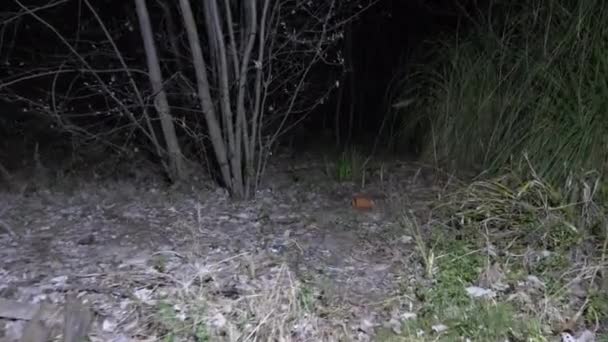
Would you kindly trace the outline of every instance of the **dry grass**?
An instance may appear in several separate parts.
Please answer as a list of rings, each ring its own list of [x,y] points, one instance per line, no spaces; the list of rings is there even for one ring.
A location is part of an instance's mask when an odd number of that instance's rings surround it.
[[[328,320],[320,317],[313,311],[314,299],[295,277],[286,264],[271,262],[267,256],[244,253],[227,259],[212,263],[205,263],[195,258],[188,258],[187,266],[176,276],[171,276],[172,284],[168,284],[171,289],[158,306],[154,307],[146,325],[154,328],[157,337],[165,340],[230,341],[337,341],[344,337],[343,331],[338,327],[331,327]]]

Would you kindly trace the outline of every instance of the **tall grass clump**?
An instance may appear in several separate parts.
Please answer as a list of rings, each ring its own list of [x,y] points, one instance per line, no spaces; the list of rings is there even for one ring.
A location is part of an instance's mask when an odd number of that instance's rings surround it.
[[[565,180],[571,172],[592,169],[605,172],[608,159],[608,24],[608,3],[602,0],[575,1],[571,0],[533,0],[523,2],[493,1],[483,14],[476,17],[466,33],[460,30],[449,37],[436,41],[429,53],[431,62],[416,68],[407,82],[416,86],[404,93],[404,97],[416,96],[417,104],[408,109],[420,116],[416,119],[405,113],[409,126],[419,120],[430,122],[430,128],[425,141],[424,155],[444,165],[459,169],[497,171],[504,167],[517,166],[525,153],[542,177],[557,182]]]

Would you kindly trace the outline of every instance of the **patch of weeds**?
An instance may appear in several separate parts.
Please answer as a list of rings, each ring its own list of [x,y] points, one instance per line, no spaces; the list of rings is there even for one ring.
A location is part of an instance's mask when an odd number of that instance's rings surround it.
[[[518,319],[512,306],[502,303],[497,303],[483,302],[479,301],[470,304],[459,311],[459,315],[445,321],[450,328],[445,337],[451,340],[461,336],[465,336],[475,341],[491,341],[511,339],[520,340],[529,340],[534,336],[542,336],[540,329],[536,328],[540,325],[528,319],[524,320]]]
[[[350,148],[343,151],[337,159],[334,174],[338,182],[358,181],[365,182],[365,159],[361,153],[355,148]]]
[[[458,234],[481,238],[480,243],[489,238],[493,246],[498,250],[507,250],[515,254],[522,254],[530,250],[536,251],[567,252],[579,247],[588,238],[600,233],[597,228],[603,226],[605,222],[603,213],[606,209],[594,201],[597,194],[594,189],[599,188],[596,181],[590,183],[583,179],[573,178],[572,182],[583,182],[580,186],[569,185],[559,188],[545,182],[530,168],[530,174],[510,173],[500,177],[474,182],[465,188],[447,195],[445,200],[438,204],[435,209],[435,215],[441,218],[447,226],[454,228]],[[587,189],[584,191],[577,191],[578,188]]]
[[[582,235],[579,230],[567,221],[561,220],[549,226],[544,240],[549,250],[561,251],[570,249],[573,246],[580,244],[582,240]]]
[[[474,242],[441,237],[435,244],[435,249],[439,255],[436,260],[437,266],[432,285],[419,290],[419,297],[424,302],[416,320],[406,322],[404,329],[409,335],[418,334],[423,331],[427,334],[432,334],[433,326],[440,324],[447,326],[447,330],[432,339],[442,341],[453,341],[463,337],[476,341],[489,341],[509,339],[543,341],[539,321],[535,319],[522,319],[518,317],[516,309],[510,304],[499,302],[493,302],[471,298],[466,292],[466,287],[472,285],[478,278],[485,261],[483,256],[477,251]]]
[[[531,274],[539,275],[545,281],[547,290],[550,294],[558,290],[564,285],[563,279],[560,279],[560,273],[569,268],[571,264],[570,261],[564,253],[555,252],[541,259],[537,262],[531,265],[529,270]]]
[[[337,164],[337,178],[340,182],[352,180],[353,176],[353,165],[351,160],[343,153]]]
[[[153,269],[160,273],[164,273],[166,270],[166,266],[168,261],[166,256],[161,254],[156,254],[152,257],[151,261],[151,265]]]
[[[316,302],[315,297],[314,290],[308,286],[302,285],[301,284],[300,290],[297,295],[298,301],[301,308],[306,312],[312,312],[314,308]]]
[[[417,221],[415,216],[411,212],[401,216],[402,225],[413,237],[416,244],[416,247],[422,259],[423,265],[425,269],[425,275],[428,279],[432,277],[435,264],[435,256],[433,247],[428,246],[426,241],[422,234],[420,227]]]
[[[438,270],[434,277],[434,286],[425,290],[423,296],[429,308],[433,312],[440,310],[449,306],[465,305],[469,303],[469,298],[465,291],[465,287],[472,283],[477,277],[483,264],[483,260],[478,254],[473,252],[470,244],[462,241],[449,241],[445,240],[439,242],[435,247],[437,251],[443,253],[437,259]]]
[[[473,282],[477,277],[483,265],[484,259],[477,251],[474,244],[466,240],[460,241],[451,241],[447,239],[440,241],[436,247],[446,252],[442,257],[446,261],[440,261],[440,274],[439,278],[444,277],[457,277],[466,283]]]
[[[584,315],[585,319],[589,322],[608,322],[608,293],[600,292],[595,292],[590,294],[587,305]]]
[[[407,321],[402,328],[405,336],[411,337],[401,340],[412,341],[454,341],[466,339],[473,341],[497,341],[501,340],[534,341],[546,341],[542,334],[541,325],[538,319],[532,318],[523,319],[517,316],[515,308],[508,304],[485,301],[469,300],[465,303],[444,307],[442,311],[437,311],[434,317],[422,317],[416,320]],[[448,329],[439,333],[431,332],[433,324],[444,324]]]
[[[154,316],[154,323],[155,327],[163,337],[162,341],[170,342],[177,341],[181,341],[185,338],[190,338],[194,337],[197,341],[210,341],[210,336],[206,325],[204,322],[196,321],[186,317],[187,315],[169,302],[163,301],[158,304],[156,308],[156,312]],[[202,311],[192,316],[195,317],[202,317]],[[202,310],[202,306],[196,308]]]
[[[471,302],[465,291],[465,287],[477,276],[479,267],[476,256],[470,253],[469,247],[466,243],[460,242],[451,244],[444,240],[436,244],[435,249],[442,254],[437,259],[437,268],[433,275],[434,277],[432,286],[424,285],[418,288],[417,295],[423,302],[423,306],[419,313],[420,318],[426,331],[430,329],[432,325],[439,322],[444,324],[445,320],[453,316],[460,316],[460,308],[470,305]]]
[[[572,196],[565,188],[557,188],[545,183],[533,171],[530,179],[511,174],[495,179],[474,182],[464,189],[447,195],[434,210],[433,239],[424,238],[410,220],[409,229],[416,239],[417,250],[425,264],[427,279],[419,281],[416,291],[421,306],[415,320],[409,321],[401,329],[411,336],[419,336],[422,331],[433,340],[450,341],[466,338],[477,341],[510,340],[546,341],[544,334],[549,333],[553,321],[556,317],[572,315],[567,304],[578,299],[569,297],[568,285],[575,275],[570,271],[577,268],[573,255],[583,255],[593,258],[601,248],[593,249],[580,247],[590,241],[591,227],[604,220],[605,207],[593,201],[593,192],[587,191],[583,197]],[[587,322],[606,322],[608,315],[608,295],[597,293],[588,298],[584,317]],[[497,292],[492,302],[470,297],[466,287],[477,285]],[[518,301],[506,301],[509,288],[528,299],[521,308]],[[500,265],[497,278],[488,278],[488,260]],[[547,295],[553,298],[549,315],[540,314],[548,305],[542,301]],[[536,276],[541,283],[540,287],[527,281],[528,276]],[[437,325],[445,325],[448,329],[439,333],[432,332]]]

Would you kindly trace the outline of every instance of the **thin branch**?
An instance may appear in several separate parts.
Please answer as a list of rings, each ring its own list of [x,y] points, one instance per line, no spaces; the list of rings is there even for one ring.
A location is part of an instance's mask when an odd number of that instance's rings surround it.
[[[67,0],[58,0],[58,1],[46,4],[47,5],[40,6],[33,9],[29,9],[22,13],[19,13],[7,19],[4,19],[1,23],[0,21],[0,25],[5,25],[10,23],[26,15],[30,14],[30,12],[35,13],[33,12],[37,12],[55,7],[56,7],[65,3],[69,1]]]
[[[154,145],[158,155],[161,156],[163,151],[154,130],[148,113],[144,104],[143,98],[140,91],[131,74],[126,62],[115,43],[107,28],[99,16],[96,10],[90,4],[89,0],[83,0],[97,21],[113,49],[115,54],[123,68],[123,70],[126,74],[130,84],[134,92],[139,103],[142,107],[145,120],[148,131],[142,130]]]

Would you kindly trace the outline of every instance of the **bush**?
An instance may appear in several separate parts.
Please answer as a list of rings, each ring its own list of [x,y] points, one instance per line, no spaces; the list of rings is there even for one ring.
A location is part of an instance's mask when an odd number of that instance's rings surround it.
[[[418,118],[403,112],[409,128],[419,120],[430,120],[431,126],[425,140],[424,156],[451,168],[495,172],[506,166],[517,166],[522,155],[526,154],[541,176],[556,182],[566,180],[570,173],[590,169],[605,171],[608,159],[608,48],[608,12],[604,1],[534,0],[526,2],[493,1],[483,18],[478,19],[470,32],[459,32],[434,44],[431,55],[431,62],[417,68],[409,75],[417,88],[404,91],[403,97],[416,96],[417,103],[409,108]]]

